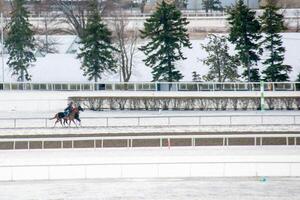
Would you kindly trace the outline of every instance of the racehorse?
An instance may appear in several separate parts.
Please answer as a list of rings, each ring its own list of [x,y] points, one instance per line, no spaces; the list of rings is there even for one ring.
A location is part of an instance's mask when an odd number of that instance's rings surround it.
[[[81,125],[81,121],[79,117],[79,111],[84,111],[82,107],[80,106],[73,108],[71,112],[68,116],[67,115],[66,117],[64,112],[60,112],[55,115],[54,117],[49,119],[50,120],[56,119],[56,121],[54,125],[54,128],[59,121],[63,127],[67,122],[70,127],[71,122],[72,122],[77,126],[76,122],[75,121],[76,119],[79,123],[79,125]],[[69,124],[68,122],[69,120]]]
[[[70,114],[69,115],[64,117],[64,124],[69,121],[68,125],[70,126],[71,122],[73,122],[76,126],[77,128],[77,125],[75,121],[76,119],[79,123],[79,126],[81,126],[81,121],[79,117],[79,113],[80,111],[84,111],[82,107],[80,106],[73,108]]]

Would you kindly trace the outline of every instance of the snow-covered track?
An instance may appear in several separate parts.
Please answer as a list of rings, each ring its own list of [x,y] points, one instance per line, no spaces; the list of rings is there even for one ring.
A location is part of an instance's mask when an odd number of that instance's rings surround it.
[[[300,125],[300,114],[266,114],[262,113],[260,114],[252,114],[240,115],[230,114],[225,115],[221,114],[201,115],[159,115],[119,116],[110,116],[106,117],[102,116],[94,117],[81,117],[83,128],[93,128],[100,127],[98,128],[121,127],[161,127],[194,126],[235,126],[264,125],[268,126],[273,125]],[[54,127],[55,119],[49,122],[49,118],[35,117],[37,118],[0,118],[0,129],[7,129],[50,128]],[[71,123],[71,127],[79,126]],[[59,123],[55,126],[61,126]],[[65,127],[68,127],[67,123]]]

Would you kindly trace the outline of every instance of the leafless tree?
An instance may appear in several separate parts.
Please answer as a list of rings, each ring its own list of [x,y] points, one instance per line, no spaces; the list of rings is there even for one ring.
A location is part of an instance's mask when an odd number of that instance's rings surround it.
[[[83,35],[83,31],[86,25],[86,14],[88,10],[88,5],[87,1],[75,0],[66,1],[62,0],[51,0],[51,3],[56,6],[61,13],[63,15],[60,17],[64,17],[66,23],[70,24],[74,32],[75,33],[80,37],[84,36]]]
[[[129,30],[128,21],[126,17],[122,12],[123,11],[118,11],[118,14],[115,15],[113,19],[113,31],[115,38],[116,48],[120,51],[118,51],[116,56],[118,60],[118,64],[120,71],[120,81],[128,82],[130,80],[132,73],[134,65],[134,63],[133,59],[137,52],[137,46],[138,32],[137,28],[133,27]]]
[[[3,13],[4,11],[4,2],[2,1],[0,1],[0,12]]]
[[[42,35],[37,38],[36,43],[37,41],[37,48],[40,52],[45,54],[50,53],[56,53],[59,51],[55,48],[58,43],[54,40],[49,38],[49,35],[52,35],[57,33],[64,32],[63,30],[56,28],[57,23],[61,23],[56,19],[60,16],[54,12],[53,13],[53,8],[51,2],[46,0],[44,1],[35,1],[33,5],[33,10],[37,16],[41,18],[43,22],[43,26],[41,27],[35,27],[35,31],[36,35]]]
[[[63,0],[50,0],[52,5],[55,5],[62,14],[62,15],[66,20],[65,22],[71,25],[73,33],[77,34],[79,37],[83,37],[83,32],[86,26],[87,14],[88,16],[89,10],[89,0],[71,0],[67,1]],[[98,8],[100,11],[101,15],[109,15],[111,10],[113,10],[115,7],[116,0],[98,0]]]
[[[145,12],[145,8],[147,1],[148,0],[142,0],[140,4],[140,12],[143,14]]]
[[[300,21],[299,23],[300,17],[300,11],[298,9],[295,11],[296,23],[296,32],[299,32],[300,28]]]

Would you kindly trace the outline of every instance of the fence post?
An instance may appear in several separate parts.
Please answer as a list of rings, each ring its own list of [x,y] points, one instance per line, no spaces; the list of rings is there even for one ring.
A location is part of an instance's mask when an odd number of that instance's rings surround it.
[[[14,128],[16,128],[16,119],[14,119]]]
[[[263,140],[261,136],[260,139],[260,146],[264,145],[262,144],[262,140]]]

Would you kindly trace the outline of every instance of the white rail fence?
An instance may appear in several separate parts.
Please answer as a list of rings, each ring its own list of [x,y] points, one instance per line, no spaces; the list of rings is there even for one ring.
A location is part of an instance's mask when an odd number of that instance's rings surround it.
[[[269,138],[284,139],[287,146],[296,146],[300,144],[298,140],[300,136],[299,134],[219,134],[215,135],[211,134],[212,135],[166,135],[144,136],[110,136],[88,137],[69,137],[47,138],[0,138],[0,143],[5,143],[8,145],[10,144],[12,148],[6,148],[14,150],[19,149],[39,149],[60,148],[64,148],[65,141],[70,143],[67,148],[108,148],[103,144],[107,141],[123,141],[125,145],[121,147],[128,148],[137,148],[133,145],[135,140],[155,140],[159,141],[159,145],[155,145],[155,147],[171,147],[171,140],[182,139],[189,140],[191,143],[184,145],[178,145],[181,146],[187,146],[194,147],[202,145],[196,145],[196,141],[200,141],[202,139],[222,139],[222,146],[230,146],[230,139],[253,139],[252,146],[264,146],[263,140]],[[88,142],[82,147],[76,147],[76,142]],[[36,147],[32,148],[32,144],[37,142],[41,144],[39,148]],[[48,147],[44,144],[50,145],[48,144],[52,142],[56,142],[56,146]],[[16,148],[17,143],[22,143],[22,148]],[[28,148],[24,148],[24,144],[26,147]]]
[[[157,116],[159,115],[151,116],[136,116],[104,117],[82,117],[82,128],[105,127],[163,127],[186,126],[230,126],[253,125],[300,125],[300,115],[282,115],[262,114],[260,115],[254,114],[252,115],[191,115]],[[0,129],[34,128],[52,128],[56,120],[55,119],[51,121],[47,118],[0,118]],[[59,122],[56,126],[60,126]],[[71,126],[75,126],[72,122]]]
[[[1,83],[0,81],[0,90],[23,90],[50,91],[95,91],[99,90],[112,91],[175,91],[260,91],[261,83],[257,82],[250,82],[252,83],[244,82],[171,82],[173,83],[165,82],[130,82],[126,83],[122,82],[105,82],[101,83],[81,82],[73,82],[75,83],[67,82],[48,83],[42,82],[17,82]],[[300,82],[265,82],[264,85],[264,91],[300,91]]]
[[[272,155],[271,159],[262,160],[250,155],[247,160],[240,157],[230,160],[222,158],[206,159],[194,157],[182,159],[182,157],[174,158],[171,160],[165,159],[154,161],[145,161],[147,157],[143,157],[144,161],[133,161],[132,159],[120,159],[120,161],[102,162],[98,162],[52,163],[46,164],[40,163],[16,164],[0,165],[0,181],[37,180],[77,179],[114,178],[140,178],[144,177],[151,178],[176,177],[243,177],[272,176],[291,177],[300,176],[300,164],[299,159],[295,160],[295,156],[288,158],[288,155],[282,159],[282,155],[278,157]],[[192,146],[196,149],[194,140],[206,138],[223,138],[223,146],[228,145],[228,139],[233,138],[253,138],[255,145],[261,145],[263,138],[269,138],[273,137],[286,138],[287,145],[297,145],[297,138],[300,138],[299,134],[252,134],[248,135],[207,135],[165,136],[154,136],[118,137],[60,138],[50,138],[4,139],[0,139],[0,142],[11,141],[15,144],[17,142],[28,142],[28,148],[31,142],[36,142],[40,141],[45,142],[44,140],[53,141],[60,141],[63,146],[63,141],[72,141],[72,145],[77,141],[85,140],[94,142],[95,145],[98,140],[103,141],[107,139],[112,140],[127,140],[127,148],[132,147],[132,139],[160,139],[161,141],[165,139],[173,139],[190,138]],[[260,144],[256,144],[256,138],[260,138]],[[289,144],[291,137],[295,143]]]

